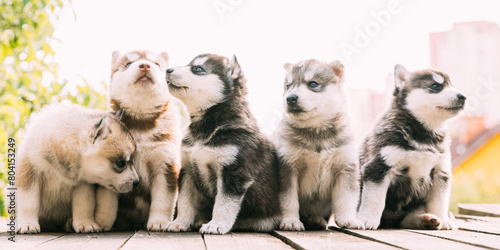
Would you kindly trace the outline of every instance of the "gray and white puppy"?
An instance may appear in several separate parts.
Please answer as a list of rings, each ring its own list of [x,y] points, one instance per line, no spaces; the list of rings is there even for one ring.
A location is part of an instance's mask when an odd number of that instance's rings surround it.
[[[377,123],[373,131],[365,140],[360,159],[363,176],[362,197],[358,215],[365,225],[366,229],[375,229],[379,227],[399,227],[417,229],[441,229],[448,230],[457,228],[449,219],[448,212],[452,176],[451,167],[450,145],[451,141],[447,131],[446,121],[458,115],[464,109],[466,97],[458,90],[452,87],[449,76],[444,73],[432,69],[410,72],[402,65],[396,65],[394,74],[395,84],[394,97],[390,107]]]
[[[119,120],[107,111],[87,109],[74,104],[58,104],[46,107],[38,114],[38,118],[34,121],[20,148],[17,186],[19,191],[17,215],[18,233],[38,233],[42,231],[65,230],[72,227],[76,232],[94,232],[102,230],[94,219],[94,212],[96,205],[96,193],[94,183],[118,193],[130,192],[139,181],[138,176],[131,164],[136,149],[134,140],[129,132]]]
[[[224,234],[232,230],[270,231],[277,227],[280,217],[279,200],[278,159],[273,145],[259,130],[256,121],[250,111],[246,99],[246,80],[235,56],[230,60],[221,56],[210,54],[204,54],[196,57],[187,65],[166,70],[171,93],[184,102],[191,117],[189,130],[183,141],[182,156],[182,168],[179,180],[179,197],[177,207],[177,218],[168,226],[168,230],[178,232],[200,227],[200,233]]]
[[[286,110],[286,114],[276,132],[275,137],[275,143],[282,163],[280,171],[282,189],[281,194],[281,204],[283,216],[280,229],[284,230],[325,229],[328,221],[333,211],[337,226],[358,229],[363,228],[363,224],[356,218],[356,210],[359,198],[360,181],[360,174],[353,132],[349,128],[348,102],[344,87],[344,66],[338,61],[328,63],[312,59],[293,64],[284,64],[287,71],[284,86],[283,104]]]

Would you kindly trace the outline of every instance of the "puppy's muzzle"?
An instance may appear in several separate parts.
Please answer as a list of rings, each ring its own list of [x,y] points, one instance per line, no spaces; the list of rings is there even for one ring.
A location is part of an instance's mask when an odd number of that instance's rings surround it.
[[[456,99],[453,100],[450,104],[450,106],[444,107],[438,107],[440,108],[447,111],[452,113],[456,113],[465,108],[465,102],[467,98],[462,94],[457,94]]]
[[[299,102],[299,98],[297,95],[293,94],[292,94],[288,96],[287,96],[286,100],[287,104],[287,112],[293,114],[297,115],[298,114],[304,112],[303,108],[300,106]]]
[[[119,193],[126,193],[130,192],[140,184],[139,179],[130,179],[120,185],[116,186],[117,187],[116,191]]]
[[[467,98],[462,94],[457,94],[457,98],[455,102],[456,108],[459,109],[463,108],[465,106],[465,102]]]

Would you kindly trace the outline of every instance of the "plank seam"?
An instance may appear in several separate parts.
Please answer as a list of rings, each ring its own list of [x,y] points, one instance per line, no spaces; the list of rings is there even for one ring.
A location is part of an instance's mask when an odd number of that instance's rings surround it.
[[[131,235],[131,236],[125,240],[123,244],[122,243],[118,249],[122,249],[125,245],[138,231],[136,231],[132,234]]]
[[[209,250],[208,249],[205,239],[204,235],[202,232],[201,236],[204,244],[205,250]]]
[[[437,238],[443,239],[451,241],[460,243],[474,246],[489,249],[496,249],[498,248],[494,248],[487,246],[486,246],[479,244],[463,241],[449,238],[442,236],[434,235],[420,232],[409,230],[408,231],[410,232],[423,235],[430,236]]]
[[[487,222],[489,221],[479,218],[470,217],[466,216],[458,215],[454,218],[465,221],[466,223],[468,220],[477,221],[483,222]]]
[[[285,236],[280,234],[273,230],[269,233],[272,237],[273,236],[281,241],[287,245],[297,250],[305,250],[305,248],[304,248],[292,240]]]
[[[367,240],[383,244],[397,248],[402,249],[408,249],[400,246],[399,246],[386,242],[380,240],[367,236],[348,230],[341,228],[333,227],[329,227],[330,230],[332,230],[347,234],[353,236]]]
[[[471,232],[487,234],[491,235],[500,236],[500,233],[497,233],[491,232],[475,229],[471,229],[467,228],[459,227],[459,230]]]

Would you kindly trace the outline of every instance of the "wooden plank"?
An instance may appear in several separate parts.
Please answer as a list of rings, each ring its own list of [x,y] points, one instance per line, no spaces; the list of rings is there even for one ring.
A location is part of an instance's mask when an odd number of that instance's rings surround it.
[[[434,249],[438,250],[447,249],[481,249],[481,248],[465,244],[444,239],[437,238],[429,236],[416,234],[405,230],[397,229],[361,230],[352,230],[342,229],[342,231],[348,232],[359,237],[362,237],[367,239],[371,239],[375,241],[382,242],[405,249],[423,249],[430,250]]]
[[[457,216],[455,217],[461,219],[466,218],[470,218],[478,220],[483,221],[494,223],[496,223],[500,224],[500,217],[486,217],[482,216],[466,215],[459,214],[454,216]]]
[[[500,204],[465,204],[459,203],[458,206],[459,210],[459,214],[470,215],[481,216],[500,217]]]
[[[461,219],[474,219],[479,221],[483,221],[495,224],[498,224],[500,227],[500,217],[486,217],[482,216],[464,215],[456,215],[456,218]]]
[[[233,232],[225,235],[209,235],[207,234],[203,235],[207,249],[222,250],[245,249],[253,250],[256,249],[294,249],[278,239],[266,233],[257,233],[237,232]]]
[[[46,242],[37,246],[36,249],[70,249],[74,250],[79,249],[117,249],[125,243],[135,232],[105,232],[103,233],[96,233],[80,234],[74,233],[65,235],[56,239]]]
[[[336,231],[328,230],[323,231],[308,231],[302,232],[280,231],[275,231],[273,232],[275,236],[280,238],[295,248],[302,249],[366,249],[368,248],[373,250],[380,249],[398,249],[395,247],[367,239]]]
[[[0,249],[9,249],[10,247],[23,248],[31,248],[53,240],[62,237],[68,233],[51,233],[33,234],[29,235],[25,234],[16,234],[15,238],[15,242],[8,241],[8,237],[11,235],[7,233],[0,233]]]
[[[500,237],[500,218],[495,218],[479,217],[471,216],[457,215],[455,222],[461,230],[465,230],[475,232],[499,235]]]
[[[488,248],[493,249],[500,249],[500,236],[473,232],[468,231],[456,230],[407,230],[413,232],[417,234],[426,235],[449,240],[468,244],[476,246]]]
[[[0,233],[0,249],[21,248],[58,249],[131,249],[135,250],[140,249],[234,249],[326,249],[334,248],[349,249],[368,249],[372,250],[394,248],[431,250],[436,249],[476,249],[481,248],[500,249],[500,217],[484,217],[457,215],[455,221],[461,230],[449,231],[409,230],[348,230],[331,227],[332,230],[299,232],[275,231],[271,234],[234,232],[226,235],[202,235],[196,232],[180,233],[149,232],[142,230],[136,233],[132,232],[114,232],[90,234],[46,233],[35,235],[16,235],[16,242],[12,243],[7,240],[9,233]]]
[[[131,238],[124,244],[121,250],[125,250],[129,249],[133,250],[142,249],[147,249],[151,250],[156,249],[166,249],[173,250],[177,249],[182,250],[186,249],[193,250],[205,250],[205,247],[201,233],[195,232],[174,233],[162,232],[149,232],[144,230],[140,230]]]

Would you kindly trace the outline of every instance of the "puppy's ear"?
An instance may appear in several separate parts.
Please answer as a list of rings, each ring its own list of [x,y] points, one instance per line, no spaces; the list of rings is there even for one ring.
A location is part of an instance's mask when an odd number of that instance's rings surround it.
[[[285,63],[284,65],[283,63],[283,67],[286,71],[290,71],[293,67],[293,64],[291,63]]]
[[[116,119],[121,121],[123,117],[124,112],[123,109],[124,108],[119,108],[117,111],[112,113],[115,117]]]
[[[409,79],[409,71],[403,66],[399,64],[397,64],[396,66],[395,64],[394,75],[394,79],[395,87],[399,90],[403,89],[406,83]]]
[[[100,121],[95,124],[90,134],[89,139],[92,144],[96,144],[96,141],[101,141],[105,139],[107,135],[111,132],[109,128],[109,117],[105,115]]]
[[[116,51],[113,51],[112,55],[112,59],[111,63],[114,64],[121,55],[121,51],[120,53],[118,50],[114,50]]]
[[[238,62],[236,57],[233,53],[233,55],[229,61],[228,66],[229,69],[228,74],[233,80],[237,78],[241,75],[242,72],[241,67]]]
[[[344,67],[342,63],[340,61],[336,60],[330,63],[329,64],[331,68],[332,68],[334,72],[339,78],[339,82],[343,82],[344,80]]]
[[[160,58],[164,61],[165,68],[168,68],[169,54],[166,52],[162,52],[159,54]]]

